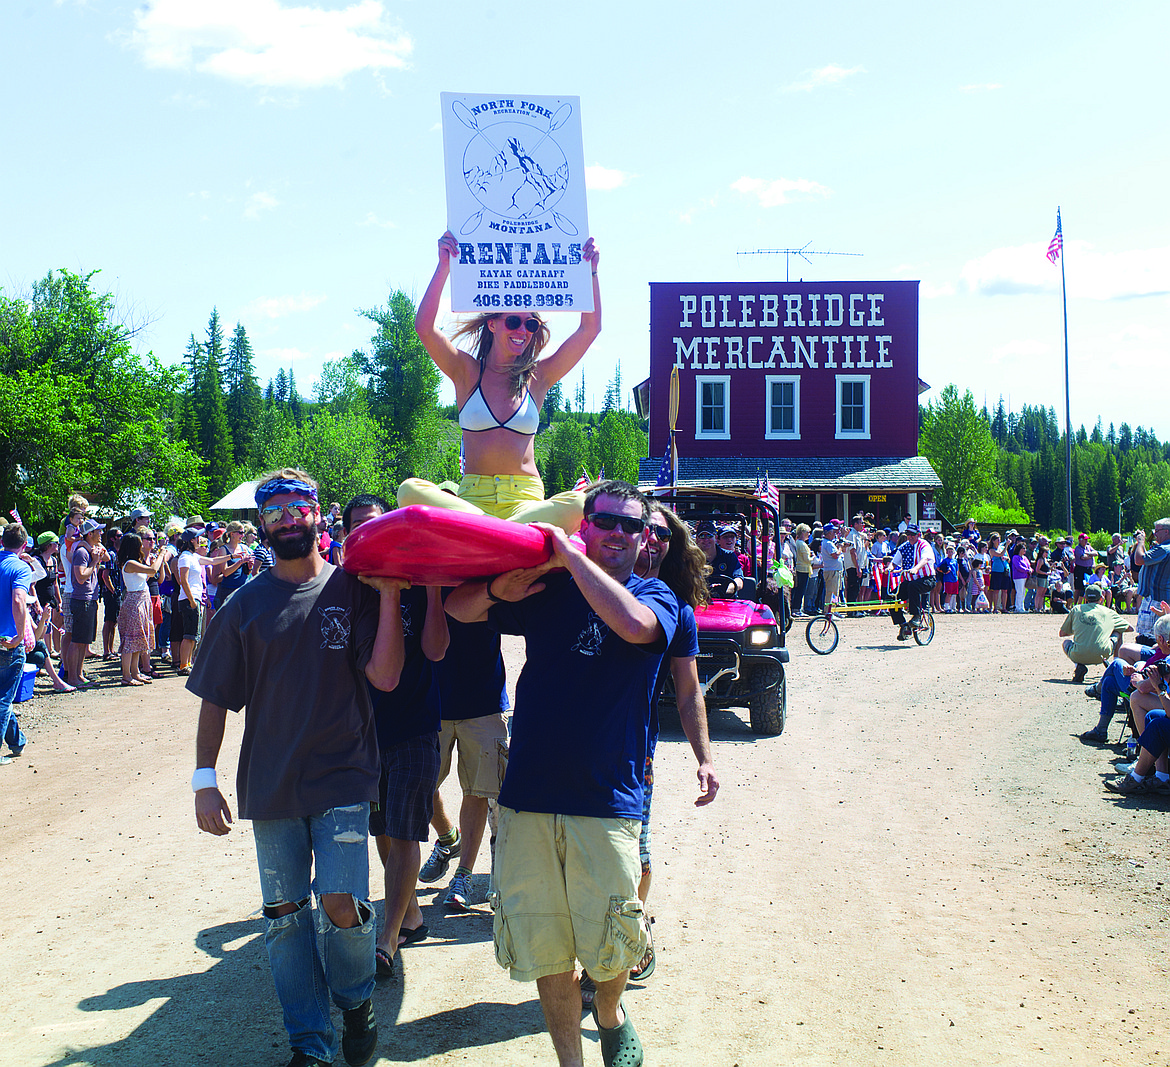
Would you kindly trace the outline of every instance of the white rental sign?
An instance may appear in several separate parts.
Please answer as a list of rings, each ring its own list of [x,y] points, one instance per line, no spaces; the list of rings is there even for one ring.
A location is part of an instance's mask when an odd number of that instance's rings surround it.
[[[460,256],[451,263],[451,300],[453,312],[516,309],[588,312],[594,310],[591,268],[580,255],[588,234],[579,97],[563,97],[442,93],[441,97],[449,229],[459,242]]]

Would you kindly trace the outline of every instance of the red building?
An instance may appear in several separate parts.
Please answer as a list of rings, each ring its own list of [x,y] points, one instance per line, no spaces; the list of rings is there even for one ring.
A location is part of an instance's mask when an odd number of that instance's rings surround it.
[[[649,458],[642,462],[641,481],[653,483],[670,438],[670,377],[678,368],[679,388],[676,434],[680,483],[750,488],[765,474],[781,491],[781,511],[796,520],[827,519],[870,510],[887,525],[907,512],[919,518],[923,493],[929,496],[942,484],[926,459],[918,456],[918,396],[923,387],[918,377],[918,281],[804,283],[651,283],[650,377],[638,387],[639,406],[650,415]]]

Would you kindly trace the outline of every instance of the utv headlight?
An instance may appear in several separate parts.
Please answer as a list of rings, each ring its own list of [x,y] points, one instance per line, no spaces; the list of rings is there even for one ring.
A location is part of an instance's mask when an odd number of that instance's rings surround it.
[[[755,647],[760,647],[768,645],[772,643],[773,635],[774,631],[770,628],[766,627],[754,627],[748,630],[748,644]]]

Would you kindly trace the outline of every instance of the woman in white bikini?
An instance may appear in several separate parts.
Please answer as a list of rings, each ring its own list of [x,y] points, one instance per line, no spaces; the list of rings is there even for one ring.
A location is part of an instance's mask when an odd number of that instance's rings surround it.
[[[548,325],[530,311],[481,315],[463,324],[450,339],[436,325],[439,302],[450,271],[451,258],[459,254],[457,239],[448,231],[438,242],[439,263],[418,308],[415,324],[419,337],[438,367],[454,384],[464,447],[465,472],[456,498],[423,479],[405,479],[398,492],[399,507],[422,503],[528,523],[543,520],[574,534],[580,526],[584,493],[564,492],[547,499],[533,453],[540,408],[550,387],[576,367],[602,327],[598,271],[599,255],[591,237],[585,244],[581,254],[592,270],[594,311],[582,314],[579,327],[552,355],[540,355],[549,338]],[[474,355],[455,346],[462,337],[475,337]]]

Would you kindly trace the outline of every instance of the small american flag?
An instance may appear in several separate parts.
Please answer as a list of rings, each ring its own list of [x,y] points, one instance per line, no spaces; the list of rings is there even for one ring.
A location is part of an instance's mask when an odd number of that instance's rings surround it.
[[[1062,230],[1060,212],[1058,207],[1056,231],[1048,246],[1047,258],[1054,265],[1061,254],[1063,245]]]
[[[598,482],[605,481],[605,476],[604,467],[602,466],[599,470],[598,478]]]
[[[673,481],[673,476],[671,460],[672,458],[672,451],[671,446],[668,442],[666,449],[655,483],[655,488],[672,486]]]
[[[779,510],[779,493],[778,488],[771,484],[768,474],[766,472],[761,481],[758,477],[756,491],[754,495],[759,499],[769,504],[773,507]]]
[[[10,514],[13,518],[16,523],[20,525],[24,525],[18,511],[15,507],[10,510]]]
[[[574,486],[574,491],[583,492],[592,484],[592,480],[589,475],[586,469],[582,466],[582,474],[578,479]]]
[[[461,439],[458,467],[461,481],[465,474],[465,468],[466,462],[464,446],[462,440]]]

